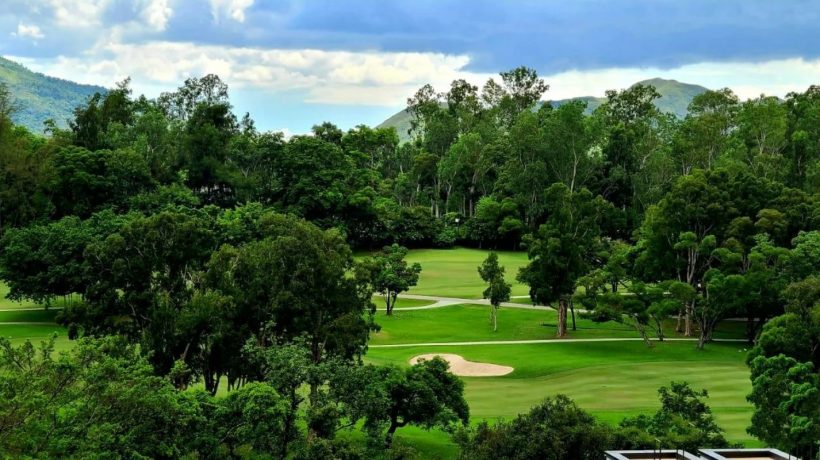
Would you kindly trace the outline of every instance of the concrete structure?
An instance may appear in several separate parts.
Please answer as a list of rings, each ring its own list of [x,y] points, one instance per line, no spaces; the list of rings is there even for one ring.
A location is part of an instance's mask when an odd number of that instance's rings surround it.
[[[700,449],[697,455],[681,450],[637,450],[607,451],[605,454],[605,460],[733,460],[737,459],[748,460],[801,460],[795,457],[776,449],[762,449]]]
[[[700,449],[699,452],[702,458],[708,460],[729,460],[733,459],[756,460],[799,460],[798,458],[776,449]]]
[[[700,460],[700,457],[691,454],[682,450],[623,450],[621,451],[607,451],[605,454],[605,460],[636,460],[640,459],[649,460]]]

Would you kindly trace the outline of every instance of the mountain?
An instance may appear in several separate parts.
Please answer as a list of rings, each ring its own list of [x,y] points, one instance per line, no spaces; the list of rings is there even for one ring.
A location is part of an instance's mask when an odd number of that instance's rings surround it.
[[[654,102],[660,111],[674,114],[680,118],[686,117],[688,105],[694,97],[708,90],[703,86],[679,82],[674,80],[655,78],[634,83],[654,86],[662,96]],[[407,132],[410,127],[410,115],[406,110],[402,110],[381,123],[377,127],[395,127],[402,142],[409,138]],[[591,113],[605,101],[606,97],[585,96],[575,98],[551,101],[552,105],[556,107],[573,100],[582,100],[587,102],[587,112]]]
[[[50,118],[55,120],[60,127],[67,127],[67,119],[72,118],[72,112],[75,107],[84,103],[88,97],[97,92],[106,93],[106,88],[98,86],[80,84],[34,72],[19,64],[10,60],[0,57],[0,83],[5,83],[20,109],[13,117],[15,123],[25,126],[33,132],[42,132],[44,121]]]

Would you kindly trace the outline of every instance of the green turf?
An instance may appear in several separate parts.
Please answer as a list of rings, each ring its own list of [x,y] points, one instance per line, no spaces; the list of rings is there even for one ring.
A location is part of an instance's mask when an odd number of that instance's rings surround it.
[[[19,309],[44,308],[44,306],[29,300],[15,301],[7,298],[9,291],[8,286],[0,280],[0,310]],[[68,297],[59,297],[51,301],[50,307],[60,308],[70,300]],[[74,300],[78,299],[80,297],[75,295]]]
[[[733,344],[711,344],[703,351],[696,350],[693,343],[667,342],[648,350],[641,342],[569,343],[522,345],[492,345],[392,348],[373,348],[368,353],[368,362],[405,364],[411,357],[433,351],[459,354],[469,360],[507,365],[516,368],[513,373],[505,377],[465,378],[466,394],[473,420],[509,418],[524,412],[547,396],[563,393],[574,399],[580,406],[607,421],[616,422],[626,416],[652,412],[658,406],[657,389],[673,380],[685,380],[700,388],[705,388],[711,393],[709,401],[719,422],[731,440],[754,445],[754,440],[744,431],[751,417],[751,409],[744,397],[749,393],[750,385],[741,346]]]
[[[488,255],[490,251],[466,248],[456,248],[452,249],[422,249],[410,250],[407,257],[408,263],[418,262],[423,266],[418,285],[410,289],[409,293],[423,295],[433,295],[466,298],[472,299],[481,298],[485,286],[476,269]],[[525,252],[497,251],[500,264],[505,267],[507,280],[512,284],[512,295],[528,295],[528,287],[515,281],[519,268],[527,264],[527,256]]]
[[[376,322],[383,327],[378,333],[372,335],[370,343],[374,345],[386,344],[479,341],[492,340],[517,340],[550,339],[555,337],[557,314],[552,310],[535,310],[507,307],[501,307],[498,320],[498,330],[493,333],[489,316],[491,307],[480,305],[455,305],[438,308],[421,310],[397,311],[390,317],[380,311],[376,317]],[[569,330],[569,338],[641,337],[635,329],[628,324],[614,322],[598,323],[579,317],[576,322],[577,331]],[[745,325],[741,322],[727,322],[719,324],[716,338],[742,338]],[[666,321],[665,334],[669,337],[683,337],[674,332],[674,320]]]
[[[0,311],[0,323],[11,322],[25,322],[48,323],[54,323],[57,310],[50,310],[39,309],[35,310],[20,310]]]
[[[403,298],[400,294],[396,300],[395,308],[400,309],[405,308],[418,307],[430,305],[435,301],[428,300],[424,300]],[[378,295],[374,295],[372,299],[377,308],[377,309],[381,310],[385,309],[384,297]]]

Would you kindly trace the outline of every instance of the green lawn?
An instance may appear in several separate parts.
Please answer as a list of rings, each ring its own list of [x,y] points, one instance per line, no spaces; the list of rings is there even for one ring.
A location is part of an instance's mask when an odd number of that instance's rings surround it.
[[[429,300],[425,300],[411,299],[403,298],[400,294],[396,300],[395,308],[399,309],[411,307],[419,307],[423,306],[430,305],[435,302]],[[384,297],[376,295],[374,295],[372,299],[377,308],[381,310],[385,309]]]
[[[20,310],[0,311],[0,323],[9,322],[27,322],[50,323],[54,323],[57,310],[51,310],[40,309],[36,310]]]
[[[657,389],[673,380],[686,380],[698,388],[706,388],[710,394],[709,402],[719,422],[731,440],[751,445],[757,444],[745,431],[751,417],[751,406],[744,400],[750,385],[742,347],[734,344],[710,344],[704,351],[697,351],[692,343],[668,342],[649,349],[639,342],[612,342],[608,343],[560,343],[554,344],[457,346],[372,349],[367,354],[368,362],[404,364],[414,356],[434,351],[459,354],[469,360],[507,365],[516,368],[513,373],[506,377],[465,378],[466,394],[473,420],[509,418],[524,412],[547,396],[563,393],[574,399],[580,406],[606,421],[615,423],[626,416],[650,413],[658,407]]]
[[[481,305],[456,305],[424,310],[396,311],[391,317],[381,312],[377,313],[376,322],[383,327],[378,333],[372,335],[370,343],[374,345],[386,344],[479,341],[492,340],[516,340],[553,339],[556,331],[557,313],[552,310],[536,310],[501,307],[498,320],[498,331],[493,333],[489,317],[490,307]],[[569,330],[569,338],[641,337],[631,325],[614,322],[598,323],[579,317],[576,322],[577,331]],[[743,338],[745,323],[733,321],[721,323],[715,335],[718,338]],[[669,337],[683,337],[674,332],[675,323],[672,319],[665,323],[665,334]]]
[[[19,309],[41,308],[44,306],[31,301],[26,300],[20,302],[11,300],[7,298],[9,291],[8,286],[0,280],[0,310]],[[53,300],[50,306],[57,308],[61,307],[66,303],[67,299],[62,297]]]
[[[481,298],[485,286],[478,273],[477,268],[487,256],[490,251],[466,248],[456,248],[452,249],[422,249],[410,250],[407,257],[408,263],[418,262],[423,266],[418,285],[410,289],[408,293],[423,295],[433,295],[474,299]],[[506,268],[506,278],[512,285],[512,295],[528,295],[528,287],[514,281],[519,269],[528,263],[527,255],[523,252],[497,251],[499,258],[499,263]]]
[[[744,431],[750,422],[751,407],[744,398],[751,391],[748,370],[744,362],[747,345],[743,343],[712,343],[700,352],[693,342],[663,342],[650,349],[642,341],[538,344],[371,348],[365,358],[370,363],[406,365],[413,356],[432,352],[455,353],[473,361],[494,363],[515,367],[514,373],[504,377],[464,378],[473,423],[483,420],[509,419],[528,410],[547,396],[564,393],[603,421],[616,424],[624,417],[653,412],[659,406],[656,389],[675,380],[684,380],[709,391],[709,403],[730,440],[754,447],[761,444]],[[391,317],[379,313],[377,321],[383,329],[371,337],[371,345],[500,340],[554,339],[556,312],[549,310],[532,310],[501,307],[499,314],[499,330],[492,333],[488,306],[472,305],[457,305],[433,309],[395,312]],[[396,436],[417,448],[422,458],[454,458],[454,446],[446,433],[436,430],[402,429]],[[630,325],[611,322],[600,324],[578,317],[578,330],[569,332],[569,338],[639,337]],[[719,325],[716,338],[743,338],[744,322],[728,321]],[[664,324],[667,335],[673,338],[675,322],[671,319]]]

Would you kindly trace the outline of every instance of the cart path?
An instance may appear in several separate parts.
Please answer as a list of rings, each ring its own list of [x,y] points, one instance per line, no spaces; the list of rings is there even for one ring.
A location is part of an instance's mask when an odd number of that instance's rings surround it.
[[[401,294],[400,298],[406,299],[431,301],[432,303],[428,305],[413,307],[396,307],[393,311],[402,311],[434,309],[454,305],[472,304],[473,305],[490,305],[489,300],[485,299],[471,299],[450,297],[410,294]],[[508,302],[504,302],[500,304],[503,307],[537,310],[554,310],[552,307],[546,306]],[[385,310],[384,306],[379,306],[377,310]],[[576,309],[576,313],[584,310]],[[382,296],[377,293],[376,296]]]
[[[479,341],[451,342],[404,343],[396,344],[368,345],[368,348],[391,348],[414,347],[462,346],[501,345],[553,344],[564,343],[605,342],[645,341],[643,338],[638,337],[636,338],[604,338],[568,339],[542,339],[520,340],[501,340]],[[663,342],[697,342],[698,338],[666,338]],[[713,339],[712,342],[719,342],[742,343],[747,341],[744,339]],[[652,342],[658,342],[658,340],[652,340]]]

